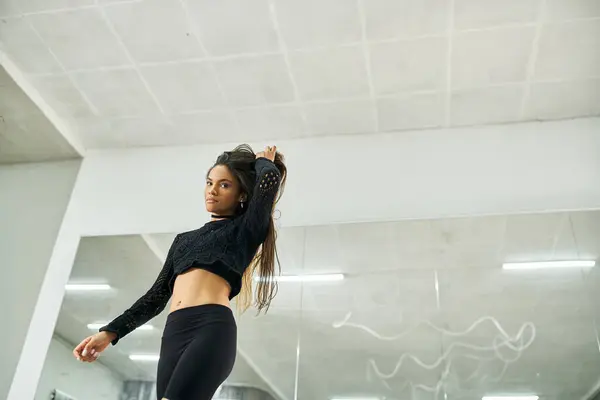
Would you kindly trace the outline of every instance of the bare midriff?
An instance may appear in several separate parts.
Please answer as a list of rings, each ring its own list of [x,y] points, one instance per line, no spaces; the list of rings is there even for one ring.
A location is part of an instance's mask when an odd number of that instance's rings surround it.
[[[226,280],[217,275],[205,270],[196,268],[191,268],[187,271],[178,275],[175,281],[170,309],[170,313],[178,309],[207,304],[220,304],[229,307],[230,305],[229,299],[230,287]]]

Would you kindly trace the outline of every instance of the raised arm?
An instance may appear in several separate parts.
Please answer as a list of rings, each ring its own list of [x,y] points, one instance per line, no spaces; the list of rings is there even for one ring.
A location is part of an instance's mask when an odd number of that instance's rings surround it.
[[[115,333],[116,337],[111,343],[115,346],[119,340],[163,311],[171,296],[171,292],[169,284],[174,274],[172,257],[174,249],[179,237],[177,235],[169,251],[163,267],[152,287],[129,308],[122,314],[116,318],[107,325],[99,329],[100,332],[106,331]]]
[[[255,167],[256,173],[256,180],[253,195],[248,202],[247,209],[243,216],[243,224],[252,229],[258,229],[258,231],[268,228],[269,220],[272,213],[273,207],[281,181],[281,173],[273,162],[269,159],[265,157],[260,157],[256,159]]]

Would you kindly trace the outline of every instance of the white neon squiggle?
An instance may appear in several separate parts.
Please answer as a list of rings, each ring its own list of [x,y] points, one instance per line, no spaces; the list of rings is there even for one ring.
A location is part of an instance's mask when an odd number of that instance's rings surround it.
[[[392,390],[386,381],[396,376],[405,361],[410,360],[426,370],[433,370],[439,367],[445,360],[447,362],[439,380],[434,387],[420,384],[415,385],[407,380],[402,386],[401,391],[405,390],[410,385],[413,398],[415,390],[419,389],[424,391],[436,393],[436,399],[449,375],[453,360],[451,356],[454,349],[462,348],[478,352],[494,352],[494,357],[485,357],[469,355],[454,355],[470,358],[481,361],[475,371],[468,377],[467,381],[473,380],[478,373],[485,360],[490,361],[498,359],[504,363],[501,374],[492,381],[500,381],[508,369],[508,365],[518,360],[526,349],[531,346],[536,336],[536,326],[531,322],[524,323],[515,336],[509,335],[502,327],[498,320],[490,316],[486,316],[478,319],[468,328],[462,331],[451,331],[437,326],[429,321],[422,321],[405,331],[393,336],[382,335],[365,325],[349,322],[352,314],[350,311],[343,320],[332,324],[333,328],[351,327],[362,330],[381,341],[395,341],[405,336],[423,324],[446,336],[457,337],[468,335],[480,325],[487,321],[491,322],[500,333],[493,338],[492,346],[478,346],[458,342],[452,343],[434,363],[427,363],[410,354],[402,354],[392,371],[384,374],[378,367],[374,359],[369,359],[367,366],[367,380],[371,380],[370,370],[372,369],[386,388]],[[499,350],[503,348],[508,348],[516,353],[514,357],[507,357]],[[528,340],[524,340],[524,335],[527,330],[531,332]],[[481,379],[488,380],[487,374]]]

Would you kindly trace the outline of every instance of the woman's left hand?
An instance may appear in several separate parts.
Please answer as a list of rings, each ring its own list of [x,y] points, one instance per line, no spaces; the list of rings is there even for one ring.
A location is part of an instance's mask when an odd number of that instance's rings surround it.
[[[274,161],[277,150],[277,146],[267,146],[265,150],[266,151],[260,152],[256,155],[256,159],[257,158],[263,157],[269,159],[270,161]]]

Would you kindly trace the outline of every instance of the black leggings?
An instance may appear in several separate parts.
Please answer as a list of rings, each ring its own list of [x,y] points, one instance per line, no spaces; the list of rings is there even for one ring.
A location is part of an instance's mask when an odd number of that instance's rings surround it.
[[[229,375],[234,365],[236,353],[237,328],[231,309],[223,305],[209,304],[180,309],[169,314],[163,335],[157,374],[157,396],[159,400],[163,398],[170,400],[210,400],[220,385]]]

